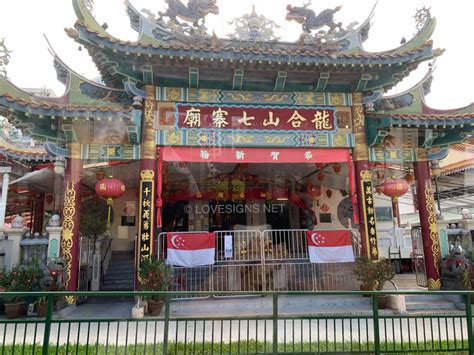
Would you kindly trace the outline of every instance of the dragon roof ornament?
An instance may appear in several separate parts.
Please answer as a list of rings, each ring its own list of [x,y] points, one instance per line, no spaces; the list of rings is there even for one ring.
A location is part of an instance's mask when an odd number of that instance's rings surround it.
[[[416,30],[414,34],[415,35],[421,31],[423,30],[423,29],[430,21],[432,19],[430,11],[430,8],[422,7],[424,8],[418,9],[414,17],[415,19],[415,26]]]
[[[207,15],[212,14],[219,15],[219,8],[216,4],[217,0],[188,0],[187,6],[180,0],[165,0],[168,6],[165,12],[158,11],[158,17],[151,11],[147,9],[142,9],[141,11],[149,21],[157,25],[159,29],[166,31],[167,30],[179,36],[196,37],[209,37],[205,24]],[[161,31],[157,30],[155,35],[159,36]]]
[[[275,22],[266,18],[265,16],[256,14],[255,5],[253,5],[252,12],[249,14],[244,15],[229,22],[230,25],[235,24],[235,32],[228,35],[230,39],[246,41],[278,41],[280,37],[275,36],[274,29],[277,28],[281,28]]]
[[[358,24],[358,22],[353,22],[346,28],[343,27],[341,22],[336,23],[334,19],[334,15],[341,10],[342,6],[338,6],[333,9],[326,9],[317,14],[316,14],[314,10],[307,8],[311,5],[312,1],[310,0],[300,7],[289,5],[286,7],[288,12],[286,16],[286,21],[294,21],[302,25],[303,32],[301,38],[308,42],[324,43],[330,41],[336,41],[340,39],[351,32],[353,32]],[[317,29],[319,31],[313,34]]]
[[[10,54],[13,51],[9,51],[5,43],[5,39],[3,38],[0,42],[0,76],[7,78],[7,74],[6,67],[9,64],[10,60]]]

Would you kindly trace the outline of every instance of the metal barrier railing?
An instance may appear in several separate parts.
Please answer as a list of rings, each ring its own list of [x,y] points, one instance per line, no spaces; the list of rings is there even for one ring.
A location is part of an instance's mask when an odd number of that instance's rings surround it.
[[[354,263],[340,263],[314,264],[310,263],[305,229],[293,230],[239,230],[219,231],[215,232],[216,244],[215,264],[204,267],[189,268],[172,266],[173,272],[173,292],[186,291],[190,292],[203,291],[263,291],[277,290],[282,291],[355,290],[359,287],[352,271]],[[159,233],[157,240],[158,249],[157,254],[159,259],[165,260],[167,256],[166,233]],[[231,238],[232,252],[226,255],[225,250],[225,240],[227,236]],[[197,232],[177,232],[172,235],[200,233],[208,233],[199,231]],[[353,253],[358,256],[358,249]],[[357,249],[357,243],[352,247]],[[353,241],[358,236],[353,236]]]
[[[126,353],[155,354],[175,354],[196,353],[200,354],[245,353],[403,353],[426,352],[465,353],[474,354],[474,339],[471,303],[472,291],[448,292],[358,292],[250,292],[251,295],[259,296],[270,305],[257,315],[244,315],[236,303],[232,314],[219,315],[218,303],[226,300],[215,300],[215,312],[206,313],[204,317],[184,315],[178,317],[171,309],[182,303],[170,301],[172,297],[182,297],[181,293],[150,292],[2,293],[0,299],[15,297],[28,298],[30,302],[39,298],[47,300],[47,315],[42,318],[29,318],[14,320],[0,319],[0,345],[2,354],[122,354]],[[164,308],[159,316],[136,319],[124,317],[108,308],[113,316],[95,318],[86,312],[64,318],[52,313],[53,304],[57,298],[66,296],[81,297],[91,296],[96,297],[161,297],[165,299]],[[387,311],[379,312],[378,301],[382,295],[422,295],[457,296],[464,302],[465,310],[438,314],[417,312],[412,315],[402,315]],[[314,302],[320,297],[350,297],[362,299],[362,295],[371,296],[371,304],[361,315],[320,313],[309,307],[303,315],[296,315],[285,310],[291,305],[308,298]],[[219,293],[218,295],[238,296],[242,293]],[[216,296],[214,293],[198,293],[197,296]],[[194,303],[193,309],[200,308],[199,303]]]

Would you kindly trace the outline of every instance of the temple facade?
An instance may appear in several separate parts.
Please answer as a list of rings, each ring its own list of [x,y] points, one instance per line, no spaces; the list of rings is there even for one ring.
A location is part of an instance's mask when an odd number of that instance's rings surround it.
[[[12,243],[11,253],[25,244],[25,232],[49,241],[44,257],[63,256],[67,265],[67,290],[83,289],[81,281],[90,270],[110,269],[112,264],[129,263],[133,280],[135,269],[151,258],[167,258],[169,249],[180,249],[180,242],[193,235],[213,234],[215,254],[212,269],[208,264],[193,264],[201,276],[197,277],[182,263],[175,273],[178,290],[292,290],[352,288],[350,284],[336,278],[351,269],[336,254],[314,268],[307,247],[319,246],[335,232],[349,232],[354,255],[377,260],[382,253],[377,232],[383,224],[400,226],[398,198],[409,190],[415,198],[428,289],[440,289],[440,260],[448,241],[440,237],[431,169],[455,147],[465,145],[473,149],[468,137],[474,133],[474,106],[441,111],[427,106],[424,96],[429,93],[434,65],[418,85],[396,96],[383,96],[423,62],[433,63],[443,52],[430,39],[437,22],[426,8],[417,11],[416,35],[398,48],[374,53],[364,50],[364,42],[368,39],[373,12],[360,24],[342,25],[334,20],[340,8],[316,12],[308,6],[288,6],[286,19],[302,24],[301,38],[294,43],[280,41],[274,33],[275,23],[254,11],[234,20],[235,32],[224,38],[206,30],[205,17],[220,13],[216,0],[190,1],[187,7],[179,1],[169,1],[165,12],[138,11],[130,1],[125,3],[131,26],[138,34],[136,42],[123,41],[110,35],[94,18],[93,0],[72,0],[78,21],[65,33],[87,51],[101,74],[101,85],[76,73],[51,49],[58,78],[67,88],[61,97],[43,96],[19,89],[4,76],[0,78],[0,113],[5,119],[0,137],[0,153],[10,163],[0,168],[3,178],[0,222]],[[273,264],[272,283],[268,283],[269,271],[262,271],[260,285],[244,280],[249,274],[233,272],[232,266],[251,266],[258,270]],[[114,289],[116,283],[95,275],[86,288]],[[290,265],[283,274],[277,274],[277,265]],[[379,194],[389,195],[389,203],[382,203]],[[22,191],[22,182],[28,186],[27,198]],[[36,144],[29,144],[22,137],[31,137]],[[27,166],[29,174],[15,173]]]

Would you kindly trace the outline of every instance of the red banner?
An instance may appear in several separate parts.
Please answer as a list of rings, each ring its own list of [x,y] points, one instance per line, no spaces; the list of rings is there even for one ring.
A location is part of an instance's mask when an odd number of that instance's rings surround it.
[[[253,130],[318,131],[336,131],[335,109],[330,107],[303,108],[299,107],[290,108],[268,107],[213,106],[201,105],[184,105],[178,104],[178,128],[213,129],[249,129]]]
[[[315,149],[293,148],[280,149],[276,148],[215,148],[173,147],[162,147],[163,161],[188,162],[211,162],[234,163],[323,163],[348,162],[350,159],[350,154],[348,149]]]

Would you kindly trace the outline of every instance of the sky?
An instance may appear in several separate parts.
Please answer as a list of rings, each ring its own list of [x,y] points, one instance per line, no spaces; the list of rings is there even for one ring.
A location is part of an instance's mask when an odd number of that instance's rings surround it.
[[[418,9],[424,6],[431,8],[431,13],[437,20],[437,27],[432,38],[436,48],[443,48],[447,51],[437,60],[432,92],[427,98],[428,104],[438,109],[462,107],[474,101],[472,86],[474,79],[472,64],[474,53],[472,18],[474,11],[474,0],[378,0],[368,41],[363,46],[368,51],[383,51],[398,47],[402,38],[411,39],[415,30],[415,21],[413,17]],[[0,38],[5,38],[7,46],[11,51],[11,62],[7,68],[9,78],[19,87],[38,88],[51,88],[60,96],[64,90],[63,85],[57,81],[52,58],[48,51],[48,46],[43,34],[47,36],[56,52],[71,68],[88,78],[93,79],[98,77],[98,73],[86,50],[79,51],[79,45],[65,34],[64,28],[73,27],[76,17],[70,0],[20,0],[10,1],[2,0],[0,7]],[[216,0],[221,12],[218,16],[211,15],[207,16],[207,25],[210,31],[214,30],[219,37],[225,37],[232,30],[228,23],[234,18],[249,13],[254,5],[258,14],[264,15],[280,25],[277,34],[285,40],[295,41],[301,33],[301,25],[285,21],[286,5],[302,6],[303,1],[295,0]],[[107,22],[109,33],[124,40],[135,40],[138,36],[130,27],[123,0],[95,0],[95,16],[100,24]],[[335,20],[346,25],[354,21],[361,23],[366,20],[376,0],[317,0],[311,6],[316,12],[342,5],[341,11],[336,14]],[[423,65],[389,93],[401,92],[410,87],[423,77],[427,69],[427,65]],[[138,9],[146,8],[154,12],[166,10],[165,0],[129,0]]]

